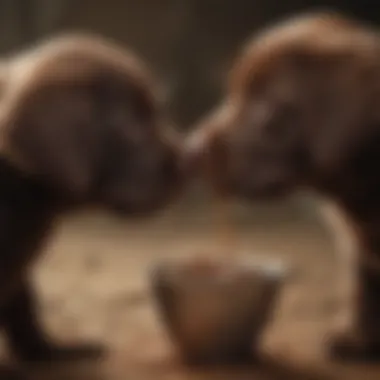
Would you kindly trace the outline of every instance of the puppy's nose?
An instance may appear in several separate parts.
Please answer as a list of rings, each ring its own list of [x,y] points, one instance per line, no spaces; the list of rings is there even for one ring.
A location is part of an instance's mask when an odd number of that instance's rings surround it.
[[[226,165],[227,150],[222,134],[216,133],[211,134],[206,130],[200,130],[191,135],[186,142],[185,147],[185,162],[187,173],[194,177],[198,177],[200,176],[205,177],[209,180],[222,170],[224,170]]]
[[[197,176],[203,168],[208,157],[211,143],[211,139],[206,130],[198,130],[190,134],[191,135],[185,140],[184,149],[184,166],[187,173],[191,176]]]

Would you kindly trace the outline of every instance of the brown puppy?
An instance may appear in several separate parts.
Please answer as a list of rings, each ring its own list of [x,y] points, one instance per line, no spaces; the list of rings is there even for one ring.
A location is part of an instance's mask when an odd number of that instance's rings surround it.
[[[214,164],[213,180],[219,190],[248,199],[259,199],[283,196],[301,189],[309,189],[318,192],[332,201],[343,211],[359,245],[357,249],[358,261],[356,265],[357,287],[354,309],[354,327],[334,340],[331,345],[332,352],[337,358],[367,360],[380,360],[380,175],[377,169],[380,158],[380,33],[339,15],[321,13],[300,16],[271,28],[251,42],[237,61],[233,70],[228,94],[223,105],[203,123],[191,141],[194,156],[199,159],[207,153],[208,163]]]
[[[2,94],[0,108],[0,318],[11,347],[16,355],[22,360],[41,360],[68,359],[94,354],[98,351],[91,347],[65,348],[53,346],[39,325],[33,292],[29,282],[30,265],[39,253],[58,216],[78,207],[95,205],[119,212],[126,216],[144,215],[164,206],[178,190],[181,183],[180,152],[178,145],[166,127],[159,100],[154,93],[152,80],[141,63],[129,53],[107,41],[93,36],[78,36],[72,35],[53,39],[19,56],[6,60],[2,67]]]

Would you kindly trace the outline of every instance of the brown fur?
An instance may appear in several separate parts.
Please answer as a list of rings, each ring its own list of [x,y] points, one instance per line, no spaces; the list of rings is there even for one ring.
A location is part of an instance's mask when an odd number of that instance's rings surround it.
[[[0,106],[0,320],[14,353],[22,360],[64,359],[96,353],[92,348],[67,349],[53,346],[40,328],[33,292],[29,282],[30,266],[38,255],[57,219],[64,212],[78,208],[94,205],[119,212],[125,216],[144,215],[164,206],[178,190],[182,180],[180,164],[180,147],[166,126],[165,116],[149,73],[138,59],[118,46],[98,37],[70,35],[53,39],[15,57],[10,57],[4,61],[5,76],[0,77],[4,84]]]
[[[380,158],[380,35],[378,31],[334,13],[300,15],[268,29],[250,42],[235,64],[224,103],[217,112],[218,116],[207,120],[195,134],[192,148],[194,157],[213,164],[218,170],[212,181],[218,189],[239,197],[251,199],[270,199],[305,189],[315,191],[335,204],[345,216],[358,244],[355,268],[357,282],[354,310],[354,326],[348,334],[344,334],[331,345],[335,357],[354,359],[380,359],[380,206],[380,176],[378,169]]]

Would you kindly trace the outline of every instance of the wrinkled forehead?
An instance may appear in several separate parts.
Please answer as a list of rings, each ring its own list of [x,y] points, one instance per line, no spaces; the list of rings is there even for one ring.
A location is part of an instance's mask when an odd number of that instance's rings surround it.
[[[150,68],[132,52],[120,46],[100,38],[92,36],[69,35],[50,39],[35,46],[30,49],[12,57],[8,63],[8,81],[10,85],[9,98],[20,100],[32,95],[42,89],[59,86],[76,86],[107,83],[114,88],[131,90],[134,94],[152,104],[158,103],[160,96],[158,89],[158,84]]]
[[[280,76],[281,73],[288,74],[296,69],[299,62],[298,58],[308,58],[320,63],[348,55],[359,54],[373,47],[374,43],[378,44],[378,38],[376,34],[351,20],[331,13],[304,15],[289,19],[268,28],[252,39],[247,45],[236,62],[232,70],[229,83],[230,91],[237,94],[243,94],[255,87],[266,82],[275,76]]]

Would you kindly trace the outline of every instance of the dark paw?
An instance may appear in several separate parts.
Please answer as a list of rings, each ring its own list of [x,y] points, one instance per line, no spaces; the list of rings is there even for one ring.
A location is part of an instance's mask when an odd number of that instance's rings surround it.
[[[63,362],[82,361],[95,360],[100,359],[105,356],[106,352],[105,348],[103,346],[94,344],[81,344],[83,345],[61,346],[46,346],[42,348],[31,350],[21,355],[21,360],[28,362]]]
[[[0,366],[0,380],[28,380],[28,377],[21,371],[10,367],[4,366]]]
[[[338,361],[355,362],[380,362],[380,342],[375,342],[363,339],[350,332],[334,335],[329,341],[328,345],[330,356],[333,359]]]

